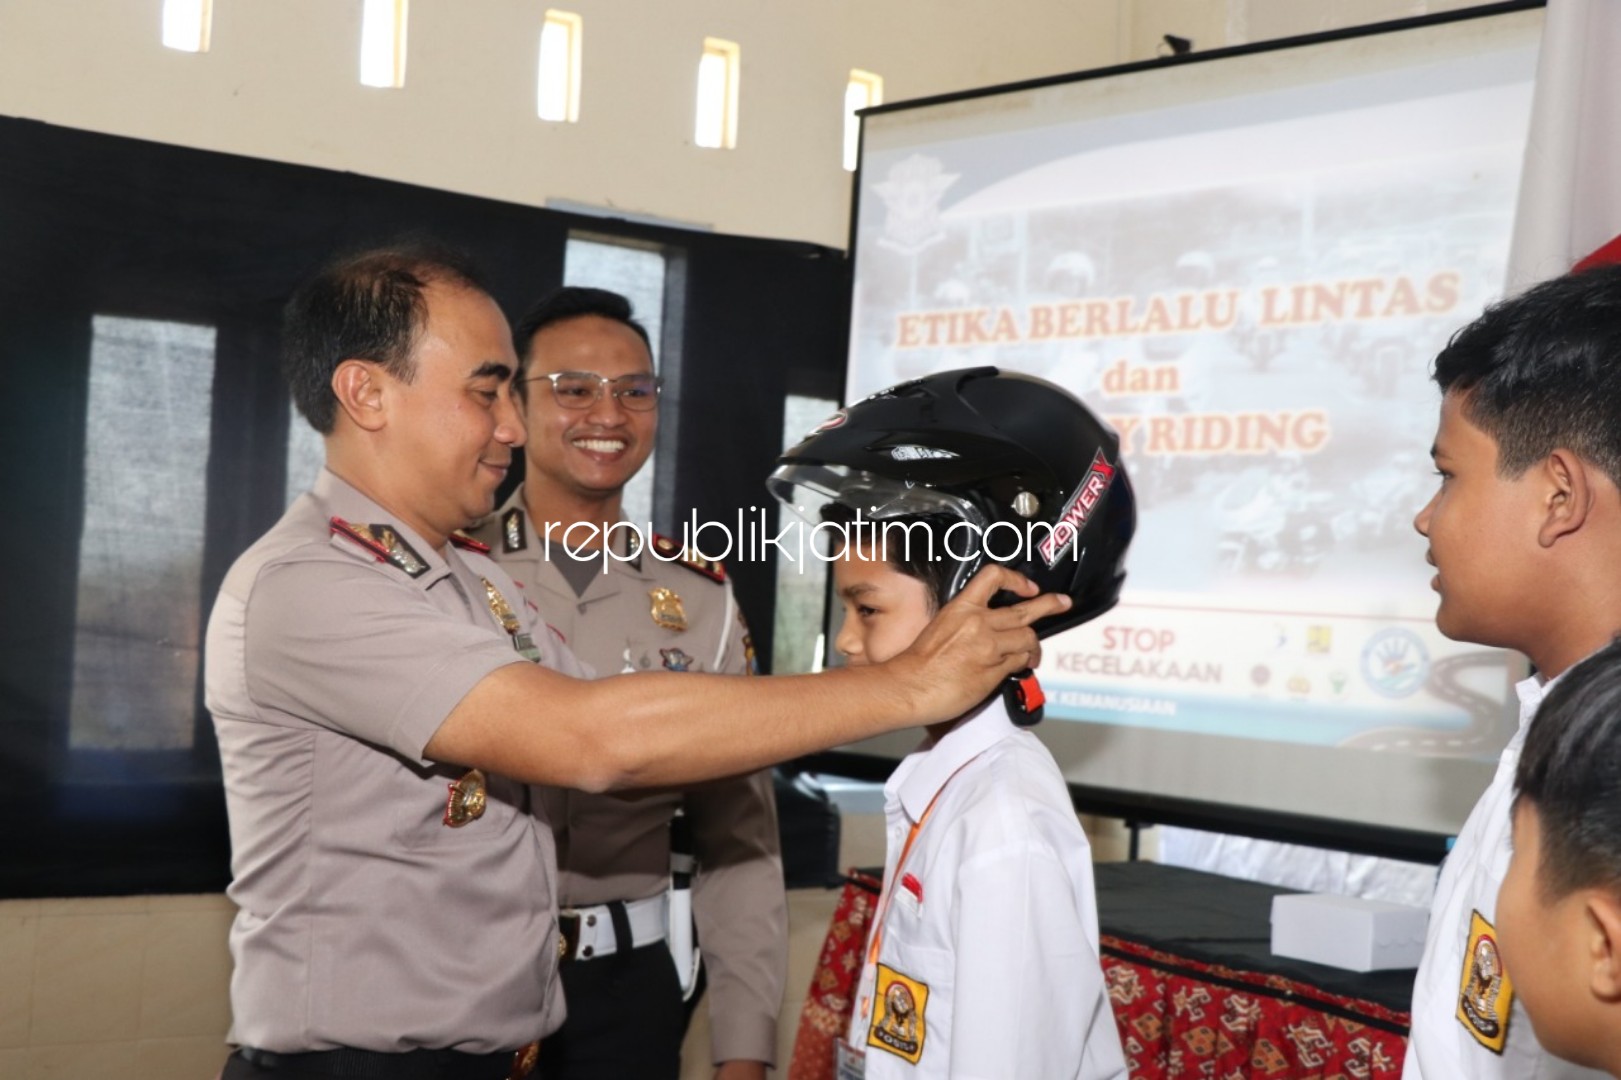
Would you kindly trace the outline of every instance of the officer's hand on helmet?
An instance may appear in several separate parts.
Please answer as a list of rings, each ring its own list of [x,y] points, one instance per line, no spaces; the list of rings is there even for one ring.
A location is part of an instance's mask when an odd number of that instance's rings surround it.
[[[934,723],[958,717],[984,700],[1006,676],[1038,665],[1041,645],[1031,625],[1038,620],[1062,612],[1072,604],[1068,595],[1039,593],[1036,585],[1021,575],[1000,565],[990,565],[976,574],[956,597],[944,606],[910,647],[887,664],[909,683],[907,700],[922,707],[921,723]],[[991,607],[993,599],[1002,589],[1027,598],[1006,606]]]

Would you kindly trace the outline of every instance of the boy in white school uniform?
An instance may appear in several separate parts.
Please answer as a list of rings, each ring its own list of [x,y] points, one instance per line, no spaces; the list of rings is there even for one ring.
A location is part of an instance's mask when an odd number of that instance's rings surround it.
[[[1031,675],[958,719],[931,726],[921,747],[903,760],[885,786],[888,845],[884,882],[847,1038],[839,1048],[840,1077],[1111,1080],[1127,1073],[1101,966],[1090,850],[1058,766],[1027,727],[1040,718],[1040,689]],[[984,368],[943,373],[894,388],[840,412],[784,456],[770,483],[775,495],[794,508],[824,498],[817,531],[830,544],[835,588],[845,615],[834,645],[851,665],[878,663],[904,649],[985,560],[1004,561],[1075,602],[1070,611],[1035,629],[1047,635],[1112,608],[1123,579],[1122,561],[1134,527],[1134,504],[1113,433],[1067,392],[1040,380]]]
[[[1502,961],[1514,975],[1516,992],[1541,1045],[1551,1054],[1621,1077],[1621,644],[1620,640],[1575,665],[1547,695],[1528,734],[1516,769],[1513,811],[1513,851],[1496,904]]]
[[[1439,479],[1437,491],[1415,520],[1437,572],[1432,584],[1439,597],[1436,625],[1448,638],[1521,651],[1537,673],[1519,684],[1520,726],[1503,751],[1494,778],[1469,815],[1440,873],[1424,953],[1416,978],[1403,1080],[1569,1080],[1599,1076],[1548,1053],[1527,1021],[1515,987],[1523,976],[1498,949],[1497,902],[1512,853],[1511,830],[1515,771],[1542,701],[1572,667],[1610,642],[1621,629],[1621,267],[1607,266],[1555,278],[1494,306],[1456,334],[1435,360],[1434,378],[1443,395],[1433,455]]]

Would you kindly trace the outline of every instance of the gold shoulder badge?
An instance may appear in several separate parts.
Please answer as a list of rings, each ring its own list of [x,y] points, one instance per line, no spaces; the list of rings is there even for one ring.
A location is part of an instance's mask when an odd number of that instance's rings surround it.
[[[343,535],[355,541],[368,550],[380,561],[391,563],[413,578],[419,577],[428,570],[428,565],[390,525],[367,525],[350,523],[334,515],[330,520],[330,531],[335,535]]]
[[[485,813],[487,798],[485,773],[478,769],[472,769],[455,782],[449,785],[449,793],[443,818],[443,824],[448,827],[459,828],[479,819]]]
[[[511,553],[523,550],[527,547],[527,533],[522,510],[515,506],[501,517],[501,529],[503,552]]]
[[[926,1034],[925,1014],[929,991],[928,986],[881,963],[877,965],[875,995],[877,1004],[868,1034],[867,1045],[892,1053],[915,1065],[921,1060]]]
[[[454,546],[480,554],[489,554],[491,547],[462,530],[457,530],[450,533],[449,540]]]
[[[661,561],[677,563],[718,583],[724,583],[727,578],[723,564],[717,560],[707,559],[683,548],[670,538],[654,533],[651,544]]]
[[[687,617],[680,596],[672,590],[664,587],[657,587],[649,591],[652,619],[660,628],[677,632],[685,631],[688,627]]]
[[[1499,956],[1494,927],[1476,911],[1471,912],[1469,937],[1463,961],[1456,1017],[1476,1041],[1496,1054],[1503,1054],[1514,991]]]

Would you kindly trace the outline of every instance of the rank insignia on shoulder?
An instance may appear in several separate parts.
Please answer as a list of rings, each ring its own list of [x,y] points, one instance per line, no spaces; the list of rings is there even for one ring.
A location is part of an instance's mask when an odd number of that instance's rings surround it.
[[[695,659],[679,648],[661,648],[659,651],[663,659],[663,666],[668,670],[676,672],[688,672]]]
[[[923,1051],[926,1034],[925,1018],[929,989],[927,985],[881,963],[877,967],[875,994],[877,1004],[868,1034],[867,1045],[894,1054],[914,1065],[918,1063]]]
[[[419,577],[428,570],[428,565],[402,537],[390,525],[368,525],[351,523],[334,515],[330,520],[330,530],[333,534],[346,536],[367,549],[381,562],[391,563],[413,578]]]
[[[480,769],[472,769],[449,786],[449,793],[443,818],[443,824],[448,827],[459,828],[479,819],[485,812],[487,800],[486,777]]]
[[[527,549],[527,533],[522,510],[515,506],[501,517],[501,529],[503,552],[511,553]]]
[[[704,558],[696,553],[682,547],[670,538],[655,533],[652,538],[652,546],[656,555],[661,561],[677,563],[718,583],[723,583],[727,580],[723,564],[717,560]]]
[[[651,602],[651,618],[660,628],[677,632],[684,632],[688,627],[687,617],[680,596],[669,588],[657,587],[649,591]]]
[[[1499,1056],[1503,1053],[1514,992],[1499,955],[1494,927],[1477,911],[1471,911],[1468,945],[1464,953],[1456,1018],[1476,1041]]]
[[[459,548],[472,551],[479,554],[488,554],[491,550],[489,545],[482,542],[462,530],[456,530],[450,534],[449,539],[452,544]]]

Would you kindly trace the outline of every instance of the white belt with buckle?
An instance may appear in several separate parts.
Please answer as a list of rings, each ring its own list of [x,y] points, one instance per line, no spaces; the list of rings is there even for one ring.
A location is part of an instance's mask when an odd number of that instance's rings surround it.
[[[577,919],[578,937],[572,950],[572,959],[579,960],[595,959],[614,954],[621,946],[616,937],[609,905],[603,905],[564,909],[560,914],[566,918]],[[640,900],[623,902],[632,940],[629,947],[638,948],[666,939],[668,930],[668,893]]]

